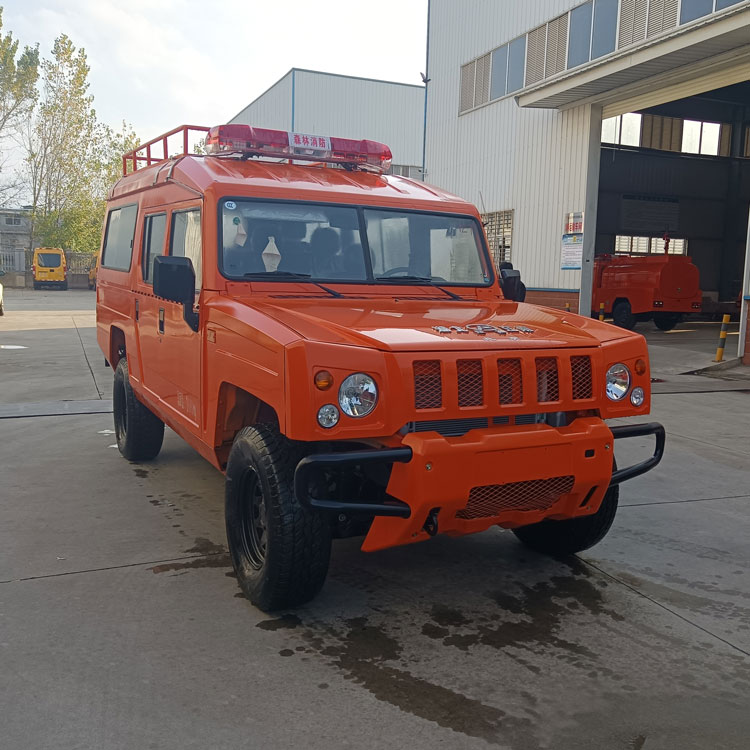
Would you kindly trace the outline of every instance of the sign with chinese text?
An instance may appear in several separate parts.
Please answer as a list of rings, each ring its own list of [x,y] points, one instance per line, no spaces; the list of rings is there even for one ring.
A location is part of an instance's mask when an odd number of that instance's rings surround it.
[[[583,244],[584,216],[583,212],[571,212],[566,215],[564,221],[564,231],[562,236],[561,255],[561,270],[580,270],[582,266]]]
[[[330,137],[312,135],[299,133],[289,132],[288,136],[290,146],[296,151],[302,152],[313,151],[331,151]]]

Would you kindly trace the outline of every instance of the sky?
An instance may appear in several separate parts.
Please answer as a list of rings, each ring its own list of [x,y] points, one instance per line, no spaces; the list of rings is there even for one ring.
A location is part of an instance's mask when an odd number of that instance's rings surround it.
[[[210,126],[228,121],[293,67],[419,84],[425,61],[427,0],[262,0],[116,0],[0,0],[3,7],[3,33],[11,31],[23,46],[39,43],[41,56],[49,58],[54,39],[64,32],[76,47],[86,51],[90,68],[90,90],[99,119],[118,130],[123,120],[131,124],[141,140],[147,140],[182,124]]]

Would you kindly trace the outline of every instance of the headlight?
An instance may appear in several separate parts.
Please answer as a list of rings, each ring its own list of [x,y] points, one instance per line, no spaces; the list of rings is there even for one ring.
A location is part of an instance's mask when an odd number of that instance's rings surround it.
[[[369,414],[374,408],[377,402],[377,388],[373,378],[363,373],[357,373],[346,377],[339,388],[339,403],[343,412],[350,417],[363,417]]]
[[[614,401],[620,401],[626,396],[630,388],[631,376],[629,369],[623,363],[618,363],[611,366],[607,372],[606,377],[606,394],[608,398]]]
[[[640,407],[644,403],[645,399],[645,394],[644,389],[640,387],[635,387],[632,392],[630,399],[632,404],[636,407]]]
[[[339,411],[335,405],[331,404],[326,404],[319,409],[317,417],[319,425],[325,428],[332,428],[339,422]]]

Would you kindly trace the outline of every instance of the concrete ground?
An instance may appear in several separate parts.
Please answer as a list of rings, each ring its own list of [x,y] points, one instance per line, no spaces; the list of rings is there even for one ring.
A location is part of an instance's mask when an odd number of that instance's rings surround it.
[[[437,538],[422,544],[365,556],[354,539],[335,544],[329,579],[319,599],[295,612],[269,617],[241,597],[225,551],[221,476],[168,430],[162,454],[151,464],[129,464],[113,446],[109,369],[105,369],[94,336],[93,292],[11,292],[0,327],[0,746],[5,750],[57,749],[358,747],[667,750],[746,749],[750,732],[750,449],[746,434],[750,397],[743,385],[702,377],[703,392],[686,392],[681,380],[654,397],[653,416],[668,428],[668,450],[660,468],[622,486],[620,509],[609,537],[581,557],[555,561],[526,551],[509,532],[495,530],[462,539]],[[650,441],[630,440],[617,449],[621,463],[646,453]]]

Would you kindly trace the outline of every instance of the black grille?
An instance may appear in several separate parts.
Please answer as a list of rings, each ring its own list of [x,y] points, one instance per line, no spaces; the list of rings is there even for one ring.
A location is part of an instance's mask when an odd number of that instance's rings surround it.
[[[505,511],[517,511],[546,510],[558,502],[563,495],[571,492],[574,485],[574,476],[561,476],[548,479],[525,481],[505,484],[478,486],[471,490],[467,506],[456,514],[456,518],[466,519],[489,518],[499,515]]]
[[[429,420],[411,422],[408,428],[410,432],[422,432],[435,431],[444,436],[450,437],[461,436],[474,429],[483,429],[489,426],[489,418],[467,418],[465,419]]]

